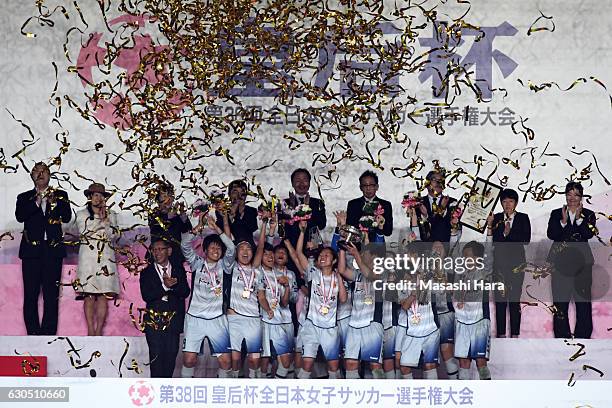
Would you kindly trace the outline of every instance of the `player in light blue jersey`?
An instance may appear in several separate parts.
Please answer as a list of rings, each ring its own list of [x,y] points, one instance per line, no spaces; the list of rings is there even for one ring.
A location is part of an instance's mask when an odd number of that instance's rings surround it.
[[[292,318],[289,304],[291,297],[295,300],[297,288],[293,274],[286,270],[282,271],[276,269],[275,262],[274,247],[265,241],[267,222],[263,222],[256,255],[257,260],[261,255],[262,283],[263,289],[259,290],[258,296],[262,312],[263,336],[263,358],[269,358],[275,355],[278,360],[276,376],[280,378],[287,378],[292,361],[292,356],[294,349],[294,340]],[[274,220],[270,228],[274,228],[275,224]]]
[[[452,301],[452,292],[443,290],[435,291],[437,300],[436,305],[438,318],[440,326],[440,351],[447,373],[449,379],[457,379],[459,367],[454,355],[455,323],[455,313]],[[444,268],[443,262],[447,255],[446,245],[439,241],[433,241],[430,254],[432,259],[441,259],[441,264],[435,264],[432,270],[432,276],[435,281],[446,283],[452,283],[454,280],[454,271],[450,268]],[[461,235],[461,230],[451,230],[451,235],[450,246],[451,251],[458,246],[457,243]]]
[[[181,247],[186,260],[189,264],[192,272],[191,296],[184,323],[183,358],[182,377],[193,377],[198,354],[204,340],[208,340],[212,355],[217,356],[219,367],[218,374],[219,378],[227,378],[232,376],[230,350],[230,342],[228,322],[223,310],[224,274],[231,274],[235,250],[234,245],[230,238],[229,223],[225,223],[225,233],[217,226],[213,217],[207,217],[208,227],[217,233],[206,236],[203,242],[204,258],[197,255],[192,244],[195,238],[195,234],[201,233],[205,224],[203,214],[198,224],[192,231],[182,234]]]
[[[309,378],[319,349],[321,349],[327,361],[329,379],[339,378],[339,339],[337,321],[337,314],[338,304],[346,301],[347,296],[343,280],[339,273],[335,270],[337,258],[335,251],[328,247],[321,249],[315,261],[310,261],[303,252],[304,234],[307,225],[306,221],[299,221],[300,233],[296,248],[293,248],[287,239],[285,243],[294,262],[306,271],[304,277],[310,288],[309,292],[310,296],[305,322],[302,328],[303,333],[303,368],[298,377],[304,379]]]
[[[492,238],[493,234],[493,213],[487,219],[487,231],[486,246],[473,240],[464,245],[462,251],[466,266],[466,271],[460,276],[455,276],[460,280],[471,283],[471,289],[462,291],[454,295],[454,303],[456,324],[455,335],[455,357],[459,358],[459,380],[471,380],[470,369],[472,360],[476,360],[480,380],[491,380],[491,374],[487,364],[490,352],[490,341],[491,337],[490,328],[489,291],[474,287],[474,282],[481,281],[489,282],[492,274],[493,260]],[[468,264],[468,259],[473,260]],[[479,263],[479,259],[484,262]]]
[[[258,297],[258,293],[262,288],[262,276],[260,267],[262,254],[254,257],[253,243],[246,238],[242,238],[240,242],[236,242],[236,261],[233,266],[229,299],[229,305],[227,312],[232,353],[232,369],[236,378],[242,362],[241,358],[243,349],[246,351],[249,370],[249,378],[261,378],[261,371],[259,365],[260,354],[262,349],[262,329]]]

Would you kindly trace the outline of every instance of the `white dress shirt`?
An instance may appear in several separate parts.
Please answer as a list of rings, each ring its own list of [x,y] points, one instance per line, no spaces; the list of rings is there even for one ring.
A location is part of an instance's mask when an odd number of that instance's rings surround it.
[[[171,276],[172,267],[171,266],[170,262],[168,262],[166,266],[163,266],[157,263],[155,263],[155,268],[161,281],[163,289],[166,291],[168,291],[171,289],[165,285],[164,282],[163,278],[164,274],[164,268],[166,269],[165,273],[169,276]],[[162,300],[167,301],[168,301],[168,296],[166,295],[162,297]]]

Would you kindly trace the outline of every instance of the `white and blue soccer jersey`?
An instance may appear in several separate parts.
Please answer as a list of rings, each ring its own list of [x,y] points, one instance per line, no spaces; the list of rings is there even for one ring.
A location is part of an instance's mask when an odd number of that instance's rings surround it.
[[[307,320],[311,321],[314,326],[325,329],[336,327],[337,323],[338,297],[339,290],[338,285],[338,277],[336,271],[329,276],[322,275],[322,272],[314,266],[314,262],[310,261],[305,274],[305,280],[309,282],[310,290],[309,302],[306,317]]]
[[[361,328],[369,326],[373,322],[377,322],[382,324],[383,316],[383,303],[381,297],[377,298],[374,287],[372,282],[365,278],[359,269],[353,271],[353,283],[354,285],[352,303],[352,308],[349,326],[355,328]]]
[[[464,290],[455,297],[455,302],[462,302],[462,307],[455,305],[455,320],[464,324],[473,324],[478,322],[483,319],[490,319],[489,304],[489,295],[488,291],[474,289],[474,282],[489,282],[492,274],[493,260],[493,252],[491,242],[491,237],[487,237],[487,241],[485,245],[484,267],[482,269],[476,268],[467,271],[460,275],[456,276],[456,279],[463,280],[471,284],[471,290]]]
[[[413,301],[413,302],[406,312],[407,320],[407,328],[406,332],[408,336],[419,337],[423,337],[427,336],[438,329],[437,316],[435,310],[435,304],[432,304],[432,300],[431,293],[427,293],[425,296],[422,294],[417,294],[417,299],[420,297],[425,299],[424,303],[419,303],[418,300]],[[402,291],[401,301],[411,295],[410,291]]]
[[[440,315],[454,311],[452,303],[452,293],[443,289],[442,289],[431,292],[435,295],[436,301],[437,314]],[[434,280],[452,283],[454,280],[454,270],[451,268],[444,268],[444,259],[442,259],[442,267],[431,271]],[[456,234],[451,235],[449,244],[450,252],[449,257],[452,257],[455,252],[457,252],[458,245],[457,244],[462,234],[460,230]]]
[[[236,262],[233,267],[232,272],[231,286],[229,308],[242,316],[251,317],[260,317],[259,306],[257,295],[258,291],[263,289],[261,269],[250,266],[241,265]]]
[[[281,324],[292,323],[292,318],[290,309],[288,304],[282,308],[281,304],[281,300],[286,290],[290,290],[290,301],[294,301],[297,297],[297,285],[295,277],[292,271],[287,270],[281,271],[275,268],[271,271],[261,267],[261,286],[265,291],[266,298],[270,306],[274,311],[274,316],[271,320],[263,309],[261,311],[262,320],[267,323],[274,324]],[[287,277],[289,282],[289,287],[287,288],[278,283],[278,279],[283,276]]]
[[[235,247],[232,241],[225,234],[221,234],[220,238],[226,246],[226,251],[223,259],[215,263],[209,263],[203,258],[197,255],[192,247],[192,243],[195,237],[192,233],[183,233],[181,244],[182,251],[194,275],[193,278],[192,293],[187,313],[192,316],[205,319],[213,319],[223,315],[223,273],[230,274],[232,266],[234,262],[235,251]]]

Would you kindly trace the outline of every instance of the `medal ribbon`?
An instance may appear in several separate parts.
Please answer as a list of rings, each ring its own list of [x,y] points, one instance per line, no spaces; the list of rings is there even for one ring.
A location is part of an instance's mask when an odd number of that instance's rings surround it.
[[[243,268],[239,265],[238,264],[238,268],[240,272],[244,282],[245,290],[249,290],[249,292],[252,292],[252,289],[253,283],[255,279],[255,272],[253,268],[249,268],[251,269],[251,275],[249,280],[247,280],[246,275]]]
[[[207,274],[209,278],[211,290],[216,290],[214,289],[221,287],[220,282],[217,281],[217,277],[218,263],[214,265],[216,266],[212,269],[212,272],[208,267],[208,265],[206,261],[204,261],[203,269],[205,269]]]

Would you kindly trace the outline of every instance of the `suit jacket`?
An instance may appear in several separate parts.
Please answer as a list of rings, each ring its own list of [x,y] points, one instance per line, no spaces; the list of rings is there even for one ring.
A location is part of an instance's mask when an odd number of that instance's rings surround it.
[[[316,227],[321,231],[325,228],[327,219],[326,221],[325,205],[323,201],[313,197],[309,197],[309,205],[312,210],[311,218],[307,222],[307,229],[305,233],[304,249],[306,244],[310,239],[312,228]],[[299,237],[300,232],[298,223],[297,222],[292,225],[285,223],[284,226],[284,236],[295,246]],[[283,200],[290,207],[295,207],[297,203],[291,203],[289,198]]]
[[[241,218],[239,212],[232,223],[230,220],[230,230],[235,240],[239,241],[243,239],[253,242],[253,234],[258,228],[258,223],[257,219],[258,215],[258,211],[253,207],[246,205],[245,207],[243,216]],[[223,215],[216,211],[216,223],[223,231]]]
[[[365,199],[363,196],[349,201],[347,205],[347,224],[358,228],[359,224],[359,219],[364,215],[363,208],[366,203]],[[378,235],[391,236],[393,229],[393,225],[392,206],[390,202],[375,196],[373,200],[377,201],[381,205],[384,210],[383,216],[385,221],[382,231],[378,229]],[[370,242],[376,242],[378,241],[376,237],[377,231],[371,231],[368,233]]]
[[[46,235],[48,246],[48,256],[62,258],[66,256],[62,224],[70,221],[72,215],[67,193],[62,190],[54,189],[52,195],[47,198],[46,212],[36,204],[36,189],[18,194],[15,214],[17,221],[24,224],[22,239],[20,244],[19,255],[20,259],[37,258],[43,255],[42,241]]]
[[[427,211],[426,215],[428,222],[419,225],[420,236],[422,241],[431,242],[437,241],[444,242],[450,242],[451,230],[451,223],[452,207],[456,207],[458,203],[456,199],[449,197],[449,201],[444,215],[436,214],[433,213],[428,195],[420,198],[425,207]],[[416,208],[418,218],[422,215],[419,207]]]
[[[595,213],[589,209],[583,208],[582,213],[582,221],[579,226],[576,221],[571,222],[568,214],[568,221],[565,227],[561,227],[562,211],[562,207],[552,211],[549,219],[547,233],[548,238],[554,241],[549,251],[547,260],[553,263],[559,254],[564,252],[563,249],[568,248],[574,249],[583,254],[586,264],[593,264],[594,261],[591,249],[587,241],[594,236],[594,231],[596,223]],[[562,243],[566,243],[565,247]],[[570,243],[568,247],[567,243]]]
[[[170,219],[169,219],[167,214],[157,211],[153,215],[149,220],[149,225],[152,242],[159,239],[163,239],[171,245],[172,249],[172,254],[170,257],[171,262],[182,262],[185,260],[181,250],[181,234],[189,231],[193,228],[189,219],[185,216],[178,215]],[[148,253],[147,258],[150,262],[153,262],[152,254]],[[165,228],[162,227],[159,220],[162,222]]]
[[[171,276],[177,278],[177,284],[168,291],[163,290],[162,282],[153,262],[140,273],[140,288],[142,297],[146,304],[147,309],[151,309],[158,312],[165,312],[174,311],[175,313],[166,330],[170,333],[182,333],[185,313],[185,299],[189,296],[190,290],[186,278],[186,273],[181,263],[177,262],[171,262],[172,267]],[[169,296],[167,301],[161,300],[164,295]],[[147,322],[148,316],[145,319]]]
[[[529,217],[527,214],[519,212],[515,213],[512,223],[512,227],[508,236],[504,237],[503,233],[505,228],[505,214],[502,212],[494,215],[493,225],[494,261],[496,269],[511,269],[526,262],[524,245],[529,244],[531,237],[531,229]]]

